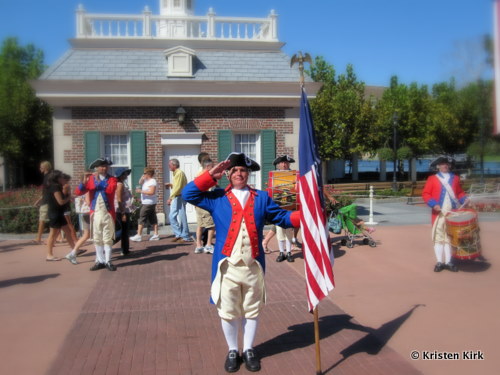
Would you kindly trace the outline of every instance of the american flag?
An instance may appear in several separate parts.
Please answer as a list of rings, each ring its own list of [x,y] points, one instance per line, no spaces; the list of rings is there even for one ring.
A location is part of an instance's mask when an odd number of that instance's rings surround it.
[[[494,75],[495,79],[494,86],[494,123],[493,134],[496,135],[500,134],[500,5],[498,0],[493,1],[493,11],[494,39],[493,37],[494,46],[493,50],[494,56]]]
[[[334,287],[334,278],[332,269],[333,257],[330,258],[329,234],[328,232],[322,188],[321,171],[321,162],[318,151],[313,123],[307,98],[304,88],[302,87],[300,113],[299,149],[299,197],[301,205],[300,218],[303,241],[303,251],[305,262],[305,273],[309,311],[313,311],[317,305]]]

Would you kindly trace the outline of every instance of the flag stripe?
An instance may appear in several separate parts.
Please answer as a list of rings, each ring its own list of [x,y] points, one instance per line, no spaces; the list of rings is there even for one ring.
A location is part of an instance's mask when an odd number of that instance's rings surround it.
[[[330,247],[329,234],[327,229],[320,173],[321,169],[314,129],[307,99],[304,89],[302,88],[299,143],[299,165],[300,175],[298,179],[299,187],[299,199],[301,206],[301,213],[300,217],[303,241],[303,249],[305,264],[306,292],[309,310],[312,311],[316,306],[334,287],[334,279],[330,254]]]
[[[494,71],[494,102],[493,109],[494,113],[493,130],[493,134],[496,135],[500,134],[500,24],[499,26],[500,18],[500,11],[499,0],[495,0],[493,3],[493,24],[494,28],[493,39],[493,49]]]

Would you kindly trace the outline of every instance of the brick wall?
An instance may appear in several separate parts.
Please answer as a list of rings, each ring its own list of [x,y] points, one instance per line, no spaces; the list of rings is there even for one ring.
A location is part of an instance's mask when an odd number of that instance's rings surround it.
[[[156,172],[155,176],[159,184],[163,184],[163,151],[159,133],[174,132],[200,132],[204,133],[201,151],[209,153],[215,162],[217,158],[217,131],[227,129],[238,131],[247,130],[252,131],[266,129],[276,130],[277,154],[293,154],[293,148],[285,146],[285,134],[293,133],[293,122],[284,120],[285,110],[281,108],[221,107],[185,107],[187,114],[186,122],[181,126],[175,120],[177,107],[74,107],[72,111],[72,121],[64,124],[64,135],[72,136],[72,150],[64,150],[64,162],[73,164],[74,175],[73,184],[77,183],[85,168],[84,145],[84,131],[99,131],[104,133],[127,132],[134,130],[146,131],[147,153],[147,165],[154,168]],[[159,190],[158,211],[163,211],[163,189]]]

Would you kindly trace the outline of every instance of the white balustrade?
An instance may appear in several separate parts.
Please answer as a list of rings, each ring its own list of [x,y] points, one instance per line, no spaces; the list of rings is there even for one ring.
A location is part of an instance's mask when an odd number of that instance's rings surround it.
[[[212,8],[206,16],[169,16],[153,15],[147,6],[141,15],[97,14],[86,13],[82,5],[76,10],[76,38],[115,38],[119,39],[128,38],[154,38],[163,39],[175,38],[255,41],[277,41],[277,15],[272,11],[268,18],[217,17]]]

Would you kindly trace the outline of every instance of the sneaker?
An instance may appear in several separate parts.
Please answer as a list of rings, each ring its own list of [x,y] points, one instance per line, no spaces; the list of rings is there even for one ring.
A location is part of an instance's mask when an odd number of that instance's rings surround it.
[[[130,237],[131,242],[132,241],[137,242],[141,242],[142,240],[142,236],[138,234],[134,235],[136,236]]]
[[[203,247],[196,247],[194,251],[195,254],[199,254],[203,253],[204,249]]]
[[[77,265],[78,263],[75,255],[73,255],[70,253],[69,253],[64,257],[74,265]]]
[[[130,251],[128,249],[127,251],[121,250],[121,254],[122,256],[126,256],[130,255]]]
[[[192,243],[195,241],[191,238],[185,239],[181,238],[176,242],[180,244],[185,243]]]
[[[117,269],[115,265],[114,266],[111,262],[107,262],[105,265],[106,268],[110,271],[116,271],[116,269]]]
[[[151,236],[149,240],[150,241],[156,241],[160,240],[160,239],[159,235],[155,234]]]
[[[95,263],[90,269],[90,271],[96,271],[102,269],[106,267],[103,263]]]
[[[203,251],[204,251],[205,254],[213,254],[214,250],[214,247],[210,245],[206,246],[205,246]]]

